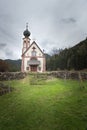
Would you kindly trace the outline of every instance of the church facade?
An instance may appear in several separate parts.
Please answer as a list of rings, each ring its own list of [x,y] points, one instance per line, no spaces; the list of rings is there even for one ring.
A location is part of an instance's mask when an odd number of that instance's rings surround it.
[[[45,72],[46,70],[46,61],[44,52],[42,51],[35,41],[34,40],[31,44],[30,39],[31,41],[30,37],[30,33],[28,29],[28,27],[26,24],[26,29],[23,33],[24,36],[23,41],[22,55],[22,59],[21,70],[23,72]]]

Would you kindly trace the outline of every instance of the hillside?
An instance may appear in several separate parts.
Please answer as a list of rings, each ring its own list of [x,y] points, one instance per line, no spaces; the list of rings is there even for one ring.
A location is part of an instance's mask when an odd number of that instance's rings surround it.
[[[9,71],[20,71],[21,69],[21,59],[16,60],[6,59],[5,62],[9,64],[10,68],[9,66]]]
[[[9,59],[4,60],[0,59],[0,72],[10,71],[13,72],[20,71],[21,69],[21,59],[17,60],[13,60]]]
[[[83,40],[85,41],[82,41],[73,47],[69,49],[68,50],[68,54],[72,54],[70,56],[68,55],[70,60],[73,65],[70,64],[70,69],[73,68],[76,70],[86,69],[87,67],[87,39]]]
[[[83,46],[85,46],[83,47],[87,49],[87,37],[86,39],[82,41],[71,48],[78,48],[79,46],[79,48]]]
[[[82,41],[74,46],[68,49],[67,48],[63,50],[58,54],[55,54],[50,57],[47,61],[47,70],[56,70],[61,69],[61,70],[65,69],[72,70],[70,69],[79,70],[86,69],[87,67],[87,39],[83,40],[85,41]]]

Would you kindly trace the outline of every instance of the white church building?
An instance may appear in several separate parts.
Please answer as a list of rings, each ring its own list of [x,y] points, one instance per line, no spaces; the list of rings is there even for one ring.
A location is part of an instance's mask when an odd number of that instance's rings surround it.
[[[26,25],[26,29],[23,33],[24,36],[23,41],[22,55],[22,59],[21,70],[23,72],[45,72],[46,70],[46,61],[44,52],[42,51],[35,41],[34,40],[31,44],[30,39],[31,41],[30,37],[30,33],[31,34],[29,30],[28,29],[28,25]]]

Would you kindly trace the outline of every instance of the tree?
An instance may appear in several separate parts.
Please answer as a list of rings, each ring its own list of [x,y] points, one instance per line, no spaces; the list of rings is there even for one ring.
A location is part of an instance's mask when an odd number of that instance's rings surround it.
[[[4,72],[9,71],[9,66],[5,61],[1,60],[0,61],[0,72]]]

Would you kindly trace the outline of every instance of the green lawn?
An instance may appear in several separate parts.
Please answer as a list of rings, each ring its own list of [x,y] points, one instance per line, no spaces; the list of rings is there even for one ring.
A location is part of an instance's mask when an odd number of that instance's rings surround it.
[[[29,77],[26,77],[25,79],[17,81],[12,81],[8,82],[7,80],[6,84],[10,84],[11,86],[15,88],[16,89],[12,92],[2,96],[0,96],[0,130],[87,130],[87,83],[86,81],[82,84],[86,87],[83,89],[79,88],[81,87],[78,81],[72,80],[64,80],[56,79],[48,80],[44,83],[41,85],[30,85]]]

